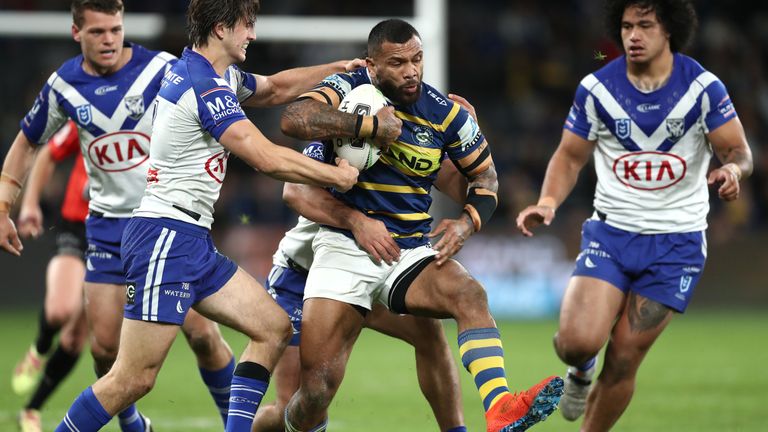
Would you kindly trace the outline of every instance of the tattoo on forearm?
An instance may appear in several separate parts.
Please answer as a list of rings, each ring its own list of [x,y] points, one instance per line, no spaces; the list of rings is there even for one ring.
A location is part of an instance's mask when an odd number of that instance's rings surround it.
[[[468,187],[470,188],[477,187],[489,190],[489,191],[496,192],[498,191],[498,181],[497,174],[494,163],[492,161],[487,170],[480,173],[476,176],[468,180],[469,182]]]
[[[631,331],[639,333],[645,331],[655,328],[663,322],[671,312],[669,308],[659,303],[631,292],[629,296],[628,305],[628,317]]]
[[[286,133],[294,138],[305,139],[325,139],[344,136],[353,136],[355,128],[356,117],[339,111],[330,106],[311,100],[305,100],[292,103],[285,110],[283,114],[283,122],[288,125]]]

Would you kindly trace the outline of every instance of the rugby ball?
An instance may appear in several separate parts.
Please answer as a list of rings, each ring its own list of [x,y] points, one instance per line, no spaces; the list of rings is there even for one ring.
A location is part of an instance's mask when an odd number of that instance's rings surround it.
[[[341,137],[334,139],[334,151],[337,156],[347,160],[349,164],[361,171],[369,168],[377,162],[382,150],[368,138],[357,138]],[[388,104],[384,95],[374,86],[370,84],[363,84],[350,91],[340,103],[339,110],[352,114],[375,115],[380,109]]]

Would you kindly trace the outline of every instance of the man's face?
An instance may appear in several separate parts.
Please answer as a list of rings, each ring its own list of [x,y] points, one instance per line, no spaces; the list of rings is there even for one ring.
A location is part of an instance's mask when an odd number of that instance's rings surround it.
[[[423,70],[423,52],[421,39],[415,36],[404,43],[398,43],[384,42],[372,56],[367,58],[369,69],[374,82],[385,96],[399,105],[410,105],[416,102],[421,94]]]
[[[624,12],[622,20],[621,35],[628,61],[633,63],[640,64],[648,63],[657,57],[665,50],[669,50],[669,35],[658,20],[655,11],[647,9],[643,9],[635,5],[627,8]]]
[[[224,38],[223,40],[225,49],[228,55],[238,63],[245,61],[247,48],[250,42],[256,39],[254,28],[254,23],[241,20],[232,29],[224,29]]]
[[[85,62],[97,73],[104,74],[116,71],[122,55],[124,38],[122,12],[113,15],[85,9],[83,17],[83,25],[79,28],[73,24],[72,31],[74,40],[80,43]]]

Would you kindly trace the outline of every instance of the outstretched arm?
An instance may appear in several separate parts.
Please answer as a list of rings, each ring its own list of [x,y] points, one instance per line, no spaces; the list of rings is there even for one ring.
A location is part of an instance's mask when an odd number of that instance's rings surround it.
[[[324,78],[335,73],[348,72],[366,65],[365,60],[356,58],[352,60],[343,60],[321,65],[288,69],[268,76],[253,74],[256,81],[256,92],[242,103],[242,105],[252,107],[263,107],[280,105],[293,101],[300,95],[313,87]]]
[[[400,249],[387,230],[383,222],[369,217],[358,210],[347,205],[335,197],[325,189],[305,185],[286,183],[283,190],[283,200],[294,210],[306,218],[321,224],[351,231],[357,243],[373,257],[377,263],[384,260],[388,265],[399,258]]]
[[[14,224],[9,216],[10,210],[19,194],[23,183],[32,163],[36,149],[23,132],[19,131],[5,159],[0,180],[0,247],[10,253],[19,256],[23,247],[20,241]]]
[[[526,236],[534,235],[530,230],[543,223],[548,226],[554,218],[556,210],[569,194],[575,185],[581,170],[588,161],[594,149],[594,143],[587,140],[564,128],[560,144],[550,160],[548,165],[539,200],[537,204],[528,207],[519,214],[516,221],[517,227]]]
[[[708,138],[722,166],[709,173],[708,180],[709,184],[721,183],[718,192],[719,197],[727,202],[738,198],[740,191],[739,181],[752,173],[753,167],[752,153],[748,145],[743,127],[737,116],[708,134]]]
[[[40,205],[40,197],[45,186],[49,181],[55,169],[55,162],[51,153],[49,145],[45,145],[38,152],[28,178],[22,199],[18,217],[18,231],[21,236],[37,238],[42,233],[43,217]]]

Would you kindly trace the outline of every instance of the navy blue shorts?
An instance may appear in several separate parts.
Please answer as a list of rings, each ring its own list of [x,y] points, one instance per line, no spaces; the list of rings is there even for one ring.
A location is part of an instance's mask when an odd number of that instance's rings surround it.
[[[293,329],[293,335],[289,344],[291,346],[298,346],[300,341],[302,311],[303,305],[303,294],[306,283],[307,275],[291,268],[275,265],[271,270],[268,277],[266,287],[269,292],[277,302],[289,316]]]
[[[116,218],[106,217],[90,214],[85,221],[87,248],[85,256],[86,260],[86,272],[85,281],[89,282],[122,285],[126,282],[121,259],[121,243],[124,229],[130,218]]]
[[[602,221],[589,219],[583,224],[581,248],[573,275],[593,277],[609,282],[625,293],[631,291],[669,307],[679,312],[684,312],[703,271],[706,259],[706,240],[704,231],[685,233],[647,235],[625,231],[611,226]]]
[[[172,219],[133,217],[127,225],[123,237],[122,257],[127,281],[125,317],[129,319],[168,323],[181,325],[190,308],[194,304],[215,293],[231,279],[238,267],[232,260],[217,251],[206,228]]]

